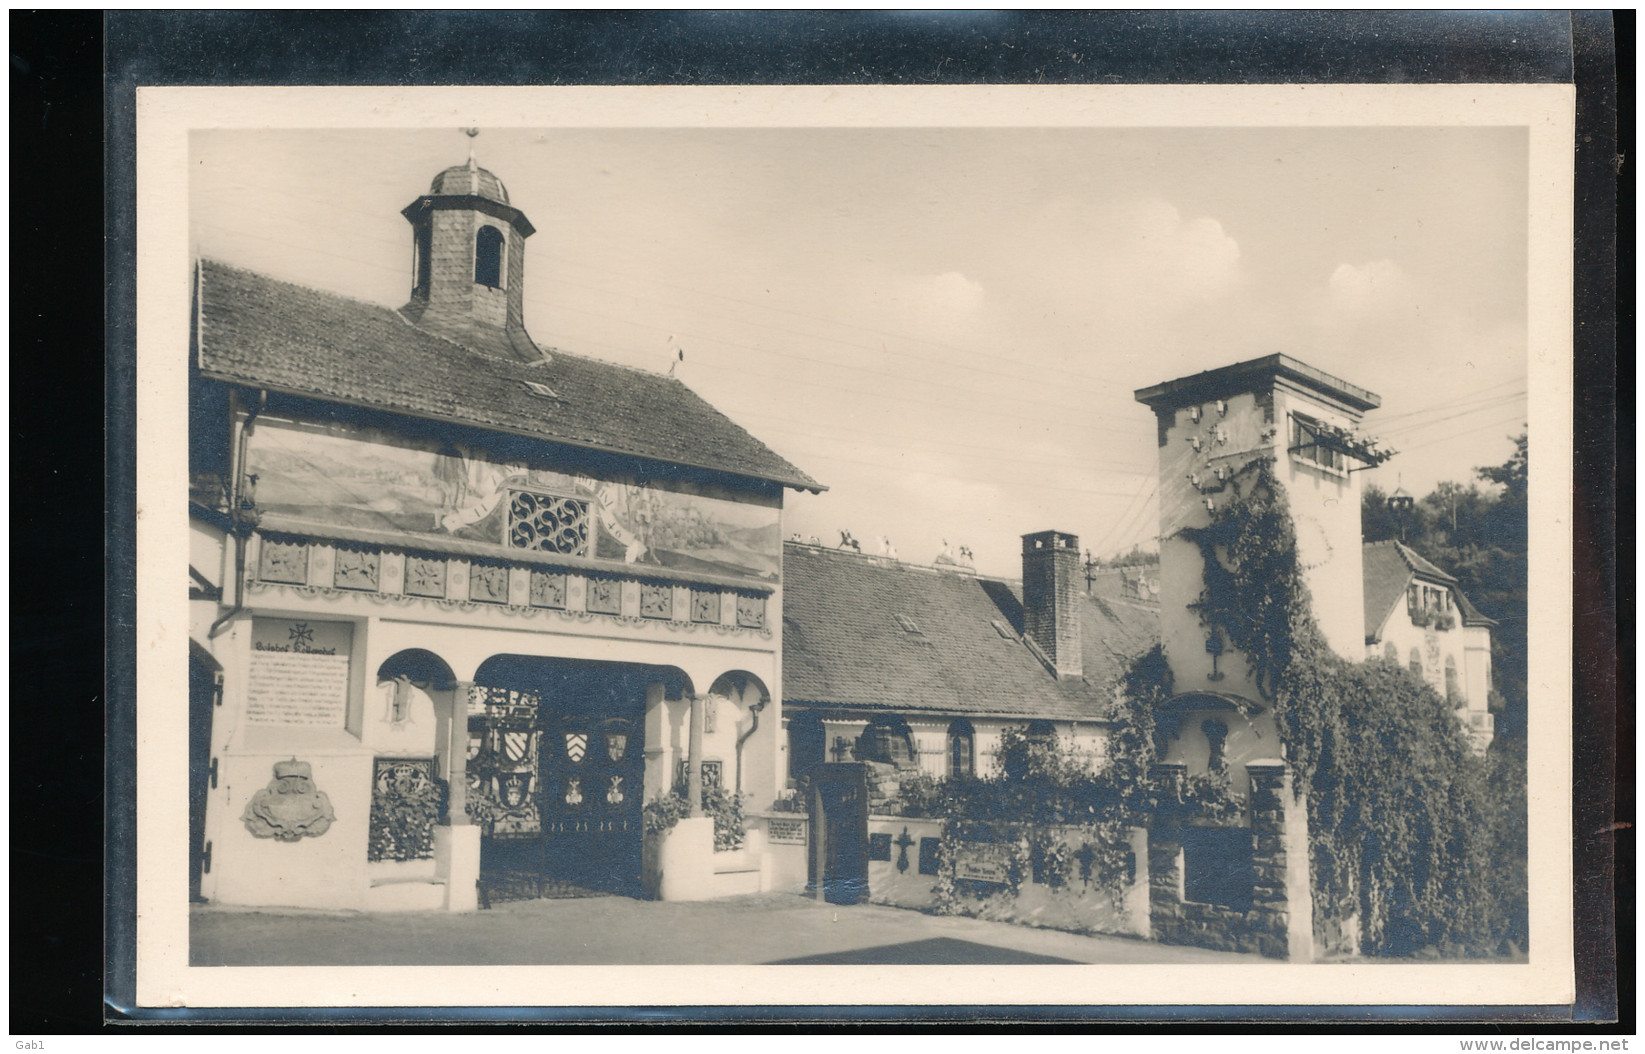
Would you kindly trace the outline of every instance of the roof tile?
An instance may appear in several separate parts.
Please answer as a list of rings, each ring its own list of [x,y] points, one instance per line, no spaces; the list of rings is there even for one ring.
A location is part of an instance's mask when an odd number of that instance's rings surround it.
[[[414,324],[396,311],[210,261],[200,262],[198,364],[204,376],[312,397],[529,435],[544,440],[732,474],[815,491],[823,486],[768,448],[674,378],[554,350],[546,364],[522,362],[478,350]],[[548,399],[531,392],[524,380],[548,386],[557,396]],[[511,346],[530,338],[509,333]]]
[[[1155,606],[1117,599],[1087,600],[1082,609],[1084,678],[1058,681],[1021,641],[1022,611],[1018,588],[1004,581],[929,569],[863,555],[789,543],[784,548],[784,696],[788,702],[840,708],[955,714],[1102,720],[1112,718],[1113,686],[1132,658],[1158,643],[1158,614]],[[917,635],[902,628],[900,615],[919,627]]]

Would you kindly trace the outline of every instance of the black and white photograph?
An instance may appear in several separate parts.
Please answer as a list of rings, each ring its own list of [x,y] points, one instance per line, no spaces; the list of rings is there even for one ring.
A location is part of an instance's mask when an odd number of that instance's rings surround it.
[[[138,993],[153,1006],[802,1003],[1556,1003],[1571,998],[1569,524],[1554,497],[1570,490],[1570,87],[1456,85],[1394,88],[145,89],[139,92],[139,711],[140,900]]]

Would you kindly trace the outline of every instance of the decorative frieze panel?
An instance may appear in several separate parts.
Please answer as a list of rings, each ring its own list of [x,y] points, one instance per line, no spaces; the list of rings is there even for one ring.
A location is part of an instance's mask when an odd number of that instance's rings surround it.
[[[404,590],[408,595],[443,599],[446,595],[446,578],[447,562],[443,559],[429,556],[407,555]]]
[[[264,581],[293,584],[306,584],[308,572],[308,547],[303,542],[287,541],[263,537],[260,546],[258,578]]]
[[[620,580],[612,578],[592,577],[587,580],[586,610],[593,613],[604,614],[622,614],[622,584]]]
[[[289,591],[311,598],[365,597],[379,604],[433,604],[456,610],[504,609],[513,615],[536,616],[551,611],[566,619],[585,621],[598,617],[636,627],[662,625],[675,632],[751,633],[770,639],[765,596],[611,575],[585,575],[550,569],[436,554],[374,548],[355,542],[334,543],[260,535],[248,589]]]
[[[340,547],[336,550],[333,573],[333,581],[336,588],[375,591],[379,588],[380,576],[380,554],[373,550]]]
[[[508,568],[503,565],[477,564],[470,568],[468,598],[476,603],[505,604],[509,601]]]
[[[670,585],[654,583],[641,583],[639,607],[641,616],[646,618],[661,619],[670,619],[673,614],[673,589]]]
[[[691,594],[691,618],[693,622],[717,624],[721,622],[721,593],[717,590],[692,589]]]
[[[532,570],[530,574],[530,585],[529,602],[531,606],[552,609],[564,609],[567,605],[567,576],[563,573]]]
[[[766,596],[737,595],[737,625],[747,628],[762,629],[766,626]]]

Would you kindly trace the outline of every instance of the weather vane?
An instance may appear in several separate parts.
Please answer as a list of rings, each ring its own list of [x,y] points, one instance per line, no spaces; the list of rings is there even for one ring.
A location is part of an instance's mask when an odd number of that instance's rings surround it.
[[[469,164],[472,166],[475,162],[475,148],[473,140],[481,133],[479,127],[469,127],[461,129],[470,140],[469,157]]]

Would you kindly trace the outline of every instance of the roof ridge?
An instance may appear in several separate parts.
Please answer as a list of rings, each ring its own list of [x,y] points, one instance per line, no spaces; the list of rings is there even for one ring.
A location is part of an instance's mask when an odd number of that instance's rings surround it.
[[[197,256],[197,263],[201,265],[211,265],[227,270],[255,276],[266,281],[287,285],[291,287],[335,299],[383,311],[399,316],[399,309],[394,306],[314,286],[275,276],[259,270],[210,257]]]

